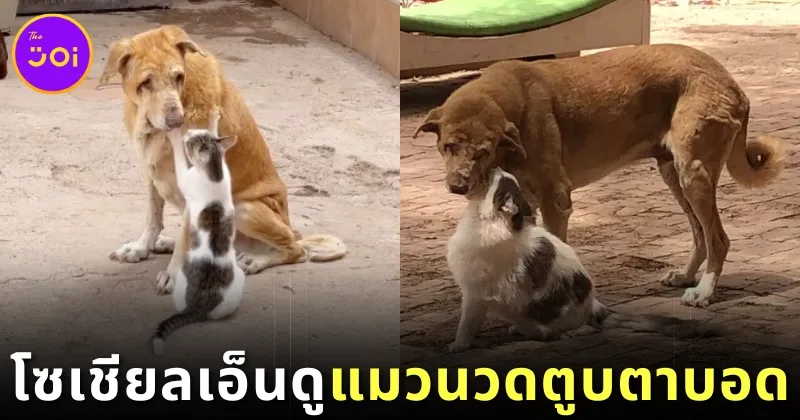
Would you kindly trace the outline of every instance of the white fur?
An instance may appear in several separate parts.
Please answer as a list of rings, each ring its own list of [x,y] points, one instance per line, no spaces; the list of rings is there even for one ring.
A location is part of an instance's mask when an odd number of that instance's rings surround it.
[[[506,177],[513,179],[519,185],[514,176],[497,168],[492,176],[486,194],[471,199],[448,245],[447,261],[455,280],[462,292],[461,316],[455,341],[450,346],[450,352],[462,351],[470,347],[489,310],[512,324],[510,332],[518,332],[530,338],[541,340],[567,333],[588,324],[596,304],[594,287],[582,304],[564,307],[560,317],[547,325],[538,324],[526,315],[526,307],[532,300],[543,297],[562,285],[556,283],[566,274],[581,272],[590,278],[574,250],[543,228],[527,225],[519,232],[513,232],[508,226],[508,218],[519,210],[513,202],[505,203],[502,207],[507,214],[495,211],[493,199],[501,178]],[[547,238],[554,246],[556,255],[549,278],[541,289],[536,289],[524,273],[525,258],[541,244],[541,238]]]
[[[174,152],[177,182],[185,200],[191,228],[199,233],[200,246],[187,252],[185,261],[210,260],[219,265],[233,266],[234,276],[232,283],[222,290],[223,300],[208,316],[214,320],[224,318],[236,311],[243,295],[245,284],[245,274],[238,264],[235,250],[232,243],[227,253],[221,256],[215,256],[209,246],[209,233],[198,229],[199,214],[211,203],[215,201],[222,203],[224,209],[230,216],[235,212],[232,198],[230,172],[223,158],[223,179],[219,182],[212,182],[202,168],[196,165],[188,169],[186,159],[185,141],[197,135],[207,132],[218,137],[219,112],[215,109],[210,116],[209,130],[187,130],[186,135],[182,136],[176,132],[169,132],[169,136]],[[176,309],[179,313],[187,307],[186,292],[189,281],[181,270],[177,270],[172,294]]]

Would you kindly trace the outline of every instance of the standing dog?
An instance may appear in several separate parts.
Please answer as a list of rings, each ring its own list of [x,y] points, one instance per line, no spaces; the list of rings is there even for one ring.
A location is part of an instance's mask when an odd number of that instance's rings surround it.
[[[663,179],[689,219],[695,241],[692,254],[683,271],[670,271],[662,281],[666,286],[687,287],[681,302],[693,306],[707,306],[713,294],[729,248],[729,240],[722,226],[716,203],[716,187],[724,165],[736,182],[746,187],[763,187],[777,177],[784,167],[784,151],[779,139],[765,136],[747,142],[747,127],[750,109],[748,97],[719,62],[701,51],[681,45],[652,45],[620,48],[583,57],[535,62],[507,61],[489,66],[481,77],[457,89],[442,106],[432,109],[414,135],[428,131],[438,135],[438,148],[444,160],[447,190],[467,197],[492,167],[501,166],[516,176],[521,183],[525,197],[532,207],[540,209],[545,228],[566,242],[568,218],[572,212],[571,191],[596,181],[624,166],[641,159],[655,158]],[[695,276],[701,264],[707,260],[706,270],[698,284]]]
[[[175,240],[161,235],[163,228],[163,208],[166,201],[183,211],[185,203],[177,185],[172,150],[165,132],[188,127],[207,128],[209,114],[217,103],[224,117],[219,126],[220,136],[236,136],[238,142],[224,155],[230,168],[237,234],[236,248],[240,265],[247,274],[254,274],[274,265],[299,263],[305,261],[328,261],[342,258],[348,251],[340,239],[326,235],[317,235],[303,239],[290,225],[286,188],[275,168],[268,148],[236,87],[223,75],[220,66],[212,55],[204,51],[178,26],[165,25],[116,42],[111,46],[105,68],[98,83],[104,86],[113,75],[120,74],[125,95],[124,121],[146,172],[148,197],[148,209],[145,230],[137,240],[123,245],[109,256],[114,260],[134,263],[147,258],[151,252],[174,252],[166,271],[160,272],[156,279],[157,292],[171,293],[176,275],[182,264],[189,238],[189,225],[185,211],[182,226],[182,234]]]
[[[660,315],[630,315],[613,312],[597,300],[594,286],[590,276],[572,248],[544,229],[526,221],[526,217],[533,217],[532,209],[523,197],[516,177],[496,167],[490,172],[488,184],[474,187],[468,205],[448,246],[447,262],[462,293],[461,315],[455,341],[449,346],[450,353],[467,350],[489,311],[494,312],[512,324],[509,333],[523,335],[530,339],[545,341],[594,332],[605,326],[617,326],[684,337],[720,335],[719,329],[698,328],[693,322]]]

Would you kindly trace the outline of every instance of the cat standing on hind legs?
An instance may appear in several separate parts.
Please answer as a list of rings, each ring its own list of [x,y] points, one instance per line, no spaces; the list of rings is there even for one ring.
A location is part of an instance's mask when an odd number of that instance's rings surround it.
[[[238,264],[233,244],[235,239],[234,208],[231,190],[231,179],[224,155],[236,142],[236,136],[218,137],[219,110],[215,108],[209,115],[209,130],[188,130],[184,137],[178,129],[168,133],[173,150],[177,183],[185,199],[190,231],[190,248],[186,254],[183,265],[177,274],[172,294],[177,313],[161,322],[151,340],[153,351],[157,356],[163,352],[164,341],[168,335],[177,329],[192,323],[225,318],[237,310],[243,294],[245,283],[245,274]]]

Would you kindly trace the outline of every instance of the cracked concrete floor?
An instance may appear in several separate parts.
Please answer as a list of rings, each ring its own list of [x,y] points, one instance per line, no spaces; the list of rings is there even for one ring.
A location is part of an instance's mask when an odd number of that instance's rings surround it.
[[[290,13],[265,1],[246,3],[214,2],[197,5],[177,2],[172,10],[74,15],[92,35],[96,55],[88,79],[69,94],[46,96],[29,90],[13,73],[0,83],[0,146],[0,315],[1,347],[10,351],[31,350],[43,360],[68,354],[83,362],[119,351],[124,362],[151,361],[145,344],[157,323],[174,312],[171,297],[155,295],[154,275],[166,267],[169,255],[154,256],[134,265],[109,261],[108,254],[142,232],[146,208],[142,171],[123,126],[121,88],[94,90],[110,45],[115,40],[166,23],[182,25],[199,44],[218,56],[226,75],[238,86],[269,144],[280,173],[290,190],[290,211],[294,226],[304,234],[329,233],[342,237],[351,252],[342,261],[279,267],[249,277],[244,300],[237,315],[228,321],[186,327],[168,338],[164,363],[200,356],[197,348],[216,361],[226,349],[240,348],[269,360],[292,359],[294,364],[359,361],[364,355],[351,356],[346,345],[357,340],[361,348],[394,364],[398,339],[399,172],[398,95],[392,79],[362,57],[308,27]],[[174,237],[178,226],[177,211],[167,206],[165,233]],[[27,18],[17,17],[14,28],[19,28]]]

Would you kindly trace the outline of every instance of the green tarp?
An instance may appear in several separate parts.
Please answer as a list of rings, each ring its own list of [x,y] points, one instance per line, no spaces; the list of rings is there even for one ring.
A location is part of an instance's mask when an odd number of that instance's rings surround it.
[[[525,32],[564,22],[590,12],[610,3],[615,0],[443,0],[438,2],[425,4],[401,9],[400,27],[403,32],[419,32],[441,36],[467,37],[498,36]]]

